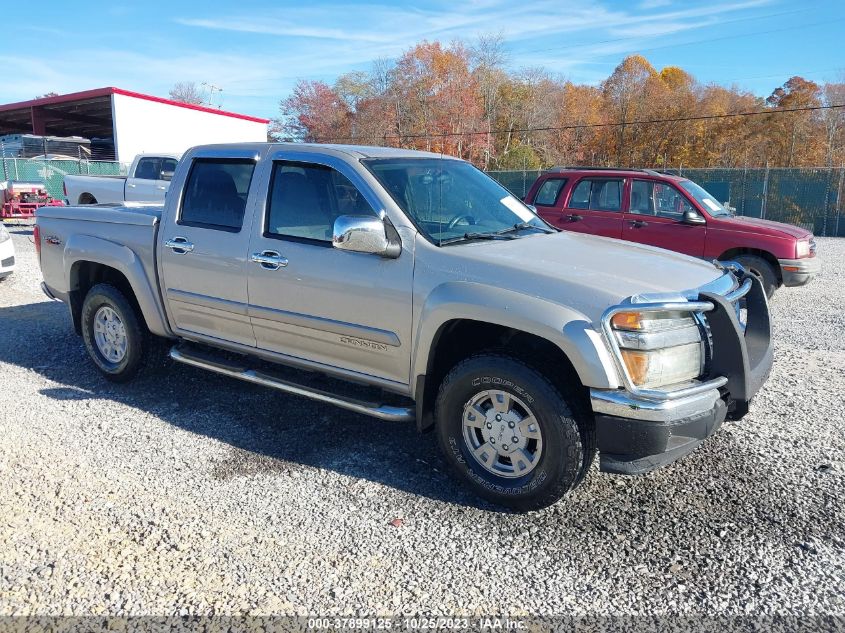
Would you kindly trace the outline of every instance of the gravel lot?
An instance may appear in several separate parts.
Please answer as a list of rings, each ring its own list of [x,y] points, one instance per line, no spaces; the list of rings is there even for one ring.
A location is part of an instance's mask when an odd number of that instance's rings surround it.
[[[568,500],[540,513],[516,516],[482,504],[446,475],[432,435],[418,436],[411,425],[392,425],[163,361],[159,368],[127,386],[111,385],[98,376],[71,328],[65,306],[43,297],[29,227],[12,227],[20,268],[0,286],[0,482],[0,615],[29,614],[398,614],[765,614],[798,615],[845,614],[845,315],[845,240],[818,239],[824,273],[806,288],[780,290],[773,302],[777,346],[774,373],[744,421],[729,424],[694,454],[669,468],[638,478],[593,474]]]

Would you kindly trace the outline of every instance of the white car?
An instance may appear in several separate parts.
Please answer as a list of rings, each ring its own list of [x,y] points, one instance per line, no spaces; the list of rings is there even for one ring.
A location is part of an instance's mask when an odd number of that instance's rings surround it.
[[[9,276],[13,272],[15,265],[15,252],[14,245],[9,232],[5,225],[0,222],[0,281]]]
[[[66,175],[63,182],[64,192],[68,204],[73,205],[136,202],[163,202],[173,174],[179,159],[179,155],[169,154],[138,154],[131,165],[127,176],[110,176]]]

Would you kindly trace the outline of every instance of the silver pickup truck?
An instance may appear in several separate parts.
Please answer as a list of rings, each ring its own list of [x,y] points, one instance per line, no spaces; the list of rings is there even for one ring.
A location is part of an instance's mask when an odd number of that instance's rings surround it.
[[[179,362],[390,421],[415,421],[419,431],[435,430],[446,461],[481,497],[525,511],[553,504],[582,481],[598,453],[601,471],[630,474],[645,473],[689,453],[728,419],[740,419],[772,368],[768,303],[759,281],[736,266],[709,263],[660,249],[552,229],[508,191],[466,162],[436,154],[394,149],[304,144],[242,144],[195,147],[179,163],[164,207],[45,208],[38,213],[36,235],[46,295],[68,303],[73,324],[97,367],[110,381],[129,381],[151,353],[153,336],[172,340],[171,357]]]

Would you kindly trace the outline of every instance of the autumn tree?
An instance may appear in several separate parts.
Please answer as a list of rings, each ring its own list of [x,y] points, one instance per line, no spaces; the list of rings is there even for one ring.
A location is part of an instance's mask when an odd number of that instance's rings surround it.
[[[351,134],[351,112],[346,102],[337,91],[324,82],[300,80],[296,85],[291,96],[281,102],[280,108],[282,116],[273,122],[277,137],[313,142],[344,142]]]
[[[821,97],[822,102],[828,109],[822,111],[821,120],[824,132],[825,163],[828,167],[836,164],[845,165],[845,107],[831,107],[845,105],[845,82],[840,83],[829,83],[824,86]]]
[[[819,118],[813,111],[792,111],[769,116],[768,128],[775,133],[771,137],[772,146],[775,153],[774,159],[787,167],[791,167],[820,149],[812,129],[818,126]],[[796,76],[786,81],[782,86],[775,89],[766,101],[773,109],[790,110],[797,110],[820,106],[822,96],[820,87],[815,82]]]
[[[615,125],[615,158],[618,165],[629,165],[633,164],[640,148],[640,141],[644,134],[643,125],[630,125],[634,121],[647,119],[650,100],[659,84],[659,76],[651,64],[641,55],[634,55],[626,58],[616,67],[611,75],[603,84],[605,105],[610,115],[610,119]]]
[[[500,88],[509,80],[504,67],[507,60],[503,34],[499,33],[495,35],[482,35],[478,37],[470,52],[473,73],[482,103],[483,119],[486,132],[483,149],[483,167],[487,170],[495,153],[495,140],[493,136],[493,132],[500,103]]]
[[[625,58],[599,86],[576,84],[541,68],[509,70],[502,35],[482,36],[468,46],[459,41],[448,44],[422,41],[394,60],[377,59],[369,70],[342,74],[332,83],[302,80],[280,104],[280,114],[271,127],[273,138],[392,145],[443,152],[465,158],[486,169],[533,169],[555,164],[654,167],[727,167],[840,165],[845,159],[845,109],[815,109],[845,103],[845,83],[819,84],[794,76],[764,99],[735,86],[703,85],[677,65],[657,69],[639,54]]]

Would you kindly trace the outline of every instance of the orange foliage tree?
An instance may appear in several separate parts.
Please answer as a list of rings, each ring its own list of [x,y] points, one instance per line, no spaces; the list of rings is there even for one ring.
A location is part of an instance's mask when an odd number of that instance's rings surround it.
[[[845,104],[845,83],[820,84],[793,76],[764,99],[734,86],[704,85],[680,67],[668,66],[659,70],[640,54],[626,57],[598,87],[569,82],[539,67],[508,72],[501,36],[486,36],[470,47],[457,40],[447,45],[423,40],[394,61],[376,60],[371,71],[342,74],[333,85],[318,81],[300,81],[282,104],[271,132],[277,137],[306,141],[381,144],[429,150],[463,157],[486,169],[535,169],[555,164],[658,167],[817,166],[845,163],[845,108],[793,112],[795,109]],[[763,112],[757,116],[730,116],[749,112]]]

